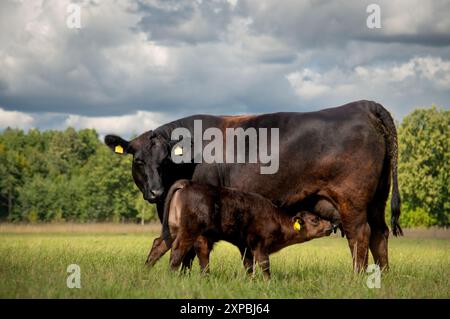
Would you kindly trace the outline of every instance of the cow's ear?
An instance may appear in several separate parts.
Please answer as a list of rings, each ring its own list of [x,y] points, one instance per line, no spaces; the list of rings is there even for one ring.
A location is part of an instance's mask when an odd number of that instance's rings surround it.
[[[112,135],[106,135],[104,141],[107,146],[116,153],[119,154],[129,154],[130,152],[130,143],[122,138],[118,136]]]

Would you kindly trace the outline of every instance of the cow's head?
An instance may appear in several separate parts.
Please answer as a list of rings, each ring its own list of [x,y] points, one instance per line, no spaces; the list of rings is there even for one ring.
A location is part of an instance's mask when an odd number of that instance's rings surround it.
[[[105,144],[118,154],[124,155],[128,154],[133,156],[132,169],[132,175],[135,182],[146,200],[152,203],[156,202],[164,194],[164,188],[162,179],[163,167],[167,161],[170,161],[171,149],[174,143],[151,131],[145,133],[130,141],[127,141],[118,136],[108,134],[105,138]]]

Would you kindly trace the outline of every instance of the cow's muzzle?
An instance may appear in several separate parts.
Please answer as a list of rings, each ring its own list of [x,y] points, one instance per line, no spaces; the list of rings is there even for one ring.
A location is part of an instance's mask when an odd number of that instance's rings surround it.
[[[332,226],[333,232],[334,233],[336,233],[338,228],[339,228],[339,224],[335,224]]]
[[[158,189],[156,190],[150,190],[144,194],[144,199],[152,203],[153,203],[161,197],[164,191],[163,189]]]

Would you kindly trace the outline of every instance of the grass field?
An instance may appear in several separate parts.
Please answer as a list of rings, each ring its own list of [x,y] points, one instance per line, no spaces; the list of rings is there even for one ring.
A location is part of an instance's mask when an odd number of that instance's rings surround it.
[[[264,282],[260,273],[253,280],[244,273],[238,250],[227,243],[219,243],[211,255],[211,274],[207,277],[201,277],[197,263],[189,275],[172,274],[168,268],[168,254],[151,270],[145,268],[143,264],[153,239],[158,233],[158,226],[120,225],[62,225],[24,226],[0,225],[0,298],[450,298],[450,231],[409,231],[404,238],[391,238],[389,253],[392,270],[383,274],[380,289],[370,289],[366,287],[367,274],[357,275],[352,274],[350,253],[345,239],[334,237],[320,239],[287,248],[271,256],[272,280]],[[81,268],[81,289],[69,289],[66,285],[68,264],[78,264]]]

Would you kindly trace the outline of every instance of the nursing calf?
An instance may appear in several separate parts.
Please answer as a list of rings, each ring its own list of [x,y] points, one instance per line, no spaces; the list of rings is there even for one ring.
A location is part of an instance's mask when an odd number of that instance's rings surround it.
[[[170,264],[172,269],[178,269],[187,252],[194,247],[203,272],[208,270],[210,252],[214,243],[220,240],[224,240],[236,245],[240,249],[246,268],[254,270],[255,261],[261,268],[265,278],[270,278],[269,255],[287,246],[307,241],[314,238],[330,235],[333,230],[333,225],[328,221],[308,212],[302,212],[292,216],[278,208],[269,200],[255,193],[246,193],[230,188],[207,185],[185,180],[179,180],[170,189],[166,199],[163,223],[163,233],[161,238],[156,239],[147,259],[147,263],[150,267],[171,248]]]

